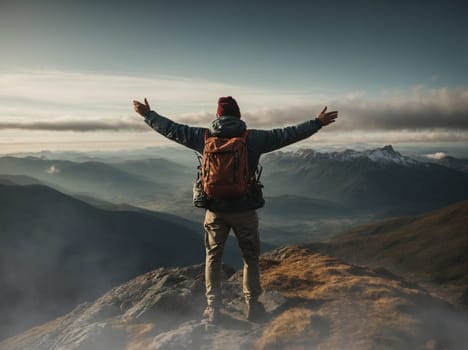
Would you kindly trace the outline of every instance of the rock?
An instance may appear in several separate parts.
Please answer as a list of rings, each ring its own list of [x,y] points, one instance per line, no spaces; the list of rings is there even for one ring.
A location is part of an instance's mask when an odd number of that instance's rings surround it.
[[[268,349],[350,348],[359,349],[463,349],[468,342],[466,331],[467,315],[454,311],[450,306],[428,294],[425,290],[394,275],[377,270],[346,264],[339,260],[299,247],[285,247],[264,255],[261,260],[262,284],[265,290],[260,299],[269,313],[268,319],[261,323],[248,322],[245,318],[245,304],[242,292],[241,274],[225,267],[223,281],[223,308],[220,322],[207,328],[200,316],[205,306],[203,265],[156,269],[114,288],[92,303],[81,304],[67,315],[8,339],[0,343],[1,350],[98,350],[217,349],[229,350]]]
[[[267,290],[260,296],[259,301],[263,303],[267,312],[271,313],[282,307],[287,303],[288,299],[283,296],[277,291],[271,290]]]
[[[205,331],[204,325],[200,322],[190,321],[179,326],[177,329],[168,331],[160,334],[154,338],[148,350],[190,349],[196,349],[201,347],[202,343],[202,338]]]

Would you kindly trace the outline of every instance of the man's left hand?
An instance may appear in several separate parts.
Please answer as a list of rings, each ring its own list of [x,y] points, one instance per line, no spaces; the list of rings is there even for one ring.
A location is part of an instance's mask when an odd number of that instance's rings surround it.
[[[144,100],[144,104],[138,101],[134,100],[133,102],[134,110],[144,118],[151,109],[148,102],[146,98]]]

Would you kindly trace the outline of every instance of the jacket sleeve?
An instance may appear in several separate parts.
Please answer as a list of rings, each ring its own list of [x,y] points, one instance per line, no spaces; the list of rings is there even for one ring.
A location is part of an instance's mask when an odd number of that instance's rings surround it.
[[[204,139],[206,128],[193,127],[177,123],[165,117],[160,115],[153,111],[150,111],[145,118],[146,123],[157,132],[171,140],[201,153],[203,152],[204,144]]]
[[[267,153],[289,145],[307,138],[319,130],[322,126],[319,120],[315,119],[316,120],[311,120],[292,126],[269,130],[251,130],[249,135],[252,135],[254,146],[260,153]]]

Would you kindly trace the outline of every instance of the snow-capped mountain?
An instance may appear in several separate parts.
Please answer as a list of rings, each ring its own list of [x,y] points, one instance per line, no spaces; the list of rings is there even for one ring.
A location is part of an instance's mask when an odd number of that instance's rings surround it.
[[[308,149],[303,149],[292,152],[275,152],[263,158],[265,192],[271,195],[293,194],[332,201],[350,207],[401,215],[412,214],[427,210],[431,210],[461,200],[468,199],[468,175],[441,165],[418,161],[402,155],[390,146],[363,151],[347,150],[340,152],[323,153]]]
[[[405,156],[394,150],[394,149],[391,145],[387,145],[381,148],[371,149],[362,151],[358,151],[350,149],[346,149],[345,151],[324,153],[318,152],[311,149],[300,149],[294,152],[283,153],[283,155],[291,156],[292,155],[309,160],[318,159],[327,160],[352,161],[358,159],[367,159],[373,162],[384,164],[388,164],[393,163],[408,166],[420,164],[421,163],[409,157]]]

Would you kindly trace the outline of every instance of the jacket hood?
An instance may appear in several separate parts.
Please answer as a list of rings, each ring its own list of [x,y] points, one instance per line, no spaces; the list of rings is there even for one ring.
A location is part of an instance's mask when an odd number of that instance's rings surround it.
[[[247,128],[245,122],[237,117],[226,116],[222,116],[213,121],[210,128],[210,135],[220,137],[233,137],[240,136],[244,133]]]

